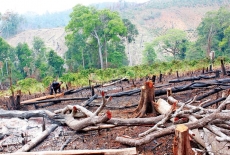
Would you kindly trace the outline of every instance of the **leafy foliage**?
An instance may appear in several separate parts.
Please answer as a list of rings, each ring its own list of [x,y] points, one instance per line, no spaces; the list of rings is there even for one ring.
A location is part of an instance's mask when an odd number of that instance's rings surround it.
[[[154,47],[151,45],[153,44],[147,43],[143,52],[143,63],[146,64],[153,64],[155,61],[157,56],[155,52]]]
[[[101,10],[97,10],[92,7],[88,7],[80,5],[76,5],[73,9],[73,11],[70,15],[71,20],[70,21],[66,28],[68,34],[66,38],[67,42],[67,45],[76,50],[78,48],[77,52],[82,54],[80,54],[82,60],[82,64],[84,64],[85,56],[85,49],[86,45],[83,43],[83,47],[77,43],[77,38],[79,41],[79,38],[74,36],[80,36],[82,42],[85,42],[91,46],[89,46],[90,50],[89,57],[93,57],[87,59],[95,60],[93,59],[99,60],[100,64],[100,68],[104,69],[104,61],[107,68],[108,66],[108,60],[110,56],[108,50],[109,43],[115,43],[120,41],[120,37],[126,34],[126,28],[118,13],[105,9]],[[71,56],[74,51],[71,48],[68,58]],[[94,54],[96,50],[98,50],[98,54]],[[73,60],[70,60],[69,63],[73,63]],[[80,60],[80,57],[76,58]],[[96,64],[99,62],[95,62]],[[85,67],[85,65],[82,66]],[[120,51],[123,52],[125,51]]]
[[[20,80],[17,82],[17,87],[16,87],[18,90],[22,90],[22,92],[27,93],[27,92],[31,93],[40,92],[38,91],[43,92],[44,90],[44,89],[43,85],[36,80],[37,79],[31,78],[24,78],[26,79]]]
[[[16,34],[20,31],[20,25],[23,21],[24,20],[23,17],[16,13],[12,12],[6,12],[6,13],[2,15],[2,22],[0,24],[1,36],[4,38],[8,38]]]
[[[25,43],[19,43],[16,48],[16,54],[19,61],[17,68],[18,68],[23,75],[23,77],[25,77],[31,75],[31,70],[30,66],[32,66],[31,64],[33,59],[32,56],[32,50],[30,50],[28,45]]]
[[[155,49],[158,50],[161,55],[163,55],[164,54],[173,56],[174,60],[177,59],[184,59],[186,50],[186,43],[188,42],[186,38],[186,34],[184,31],[175,29],[169,29],[165,34],[161,36],[156,38],[151,44],[147,44],[146,48],[145,46],[144,55],[145,53],[144,59],[146,63],[150,63],[154,61],[155,54],[154,53]]]
[[[48,63],[51,67],[51,71],[53,72],[53,76],[61,76],[64,70],[63,66],[64,64],[64,60],[59,56],[58,56],[56,52],[53,51],[55,50],[50,50],[49,54],[48,55]]]
[[[228,45],[226,43],[228,37],[227,32],[228,32],[227,28],[229,27],[230,23],[230,12],[228,9],[224,8],[221,8],[217,11],[213,11],[207,12],[205,16],[197,29],[199,37],[197,42],[201,43],[199,45],[202,49],[202,50],[206,52],[206,56],[208,56],[212,49],[213,50],[216,52],[216,56],[221,56],[225,54],[228,49]]]

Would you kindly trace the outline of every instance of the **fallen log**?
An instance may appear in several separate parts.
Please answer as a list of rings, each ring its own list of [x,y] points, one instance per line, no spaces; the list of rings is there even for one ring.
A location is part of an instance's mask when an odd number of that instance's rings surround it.
[[[89,105],[94,99],[97,99],[98,95],[96,94],[83,103],[82,104],[83,107],[85,107]]]
[[[125,78],[121,78],[123,79],[113,80],[111,81],[113,82],[103,84],[102,87],[105,87],[109,86],[114,85],[119,82],[123,81],[127,81],[129,79]]]
[[[88,89],[91,89],[91,86],[86,86],[81,88],[80,88],[76,90],[74,90],[70,92],[71,94],[80,92],[81,91]],[[102,85],[95,85],[94,88],[100,87]]]
[[[160,116],[145,118],[131,118],[127,119],[117,118],[112,118],[108,121],[105,123],[113,124],[119,126],[125,126],[134,125],[132,126],[137,125],[144,125],[155,124],[164,118],[164,115],[158,115]]]
[[[215,88],[208,92],[200,96],[197,96],[196,99],[198,101],[203,99],[211,95],[215,94],[219,92],[230,88],[229,86],[224,88],[221,87]]]
[[[223,97],[221,98],[220,98],[216,100],[203,104],[202,107],[205,108],[217,103],[218,103],[225,100],[226,98],[227,97]]]
[[[206,115],[202,118],[198,120],[193,122],[189,122],[184,124],[185,125],[190,129],[193,129],[203,127],[207,125],[208,123],[213,121],[216,119],[224,120],[226,121],[230,119],[230,115],[227,113],[221,113],[221,112],[227,104],[230,104],[230,96],[228,96],[226,100],[223,102],[221,104],[214,112],[208,115]],[[126,137],[116,137],[116,141],[120,142],[120,143],[132,146],[139,146],[148,143],[156,138],[161,137],[165,135],[172,134],[174,131],[176,127],[175,125],[172,125],[168,127],[160,130],[154,131],[156,132],[151,133],[146,136],[142,138],[135,139]]]
[[[73,150],[57,151],[48,151],[32,152],[24,152],[23,155],[33,155],[37,154],[48,155],[85,155],[83,154],[92,155],[100,154],[103,155],[110,155],[114,154],[119,155],[136,155],[137,153],[136,148],[134,147],[132,148],[116,149],[112,149],[96,150]],[[14,152],[16,153],[4,154],[7,155],[22,155],[22,153],[18,152]]]
[[[196,77],[191,77],[176,79],[170,80],[167,82],[172,83],[178,83],[186,81],[195,81],[205,79],[211,79],[216,78],[216,75],[210,76],[201,75]]]
[[[18,152],[26,152],[30,150],[40,143],[42,141],[52,132],[59,126],[57,125],[52,125],[50,128],[42,132],[41,135],[38,136],[29,142],[20,149],[16,151]]]
[[[29,101],[23,104],[26,105],[39,104],[39,103],[54,102],[66,101],[73,100],[86,100],[90,98],[86,97],[88,98],[83,98],[76,97],[72,98],[65,98],[51,99],[47,100],[35,101]]]
[[[108,109],[126,109],[135,107],[139,104],[135,104],[128,106],[129,105],[121,106],[110,106],[106,105],[105,108]],[[89,104],[88,106],[93,107],[97,107],[101,105],[97,104]]]
[[[175,93],[188,90],[194,89],[207,87],[215,85],[221,85],[226,86],[226,83],[230,83],[230,78],[226,78],[224,79],[215,80],[211,80],[204,82],[194,82],[190,84],[171,88],[173,94],[174,93]],[[137,88],[134,89],[129,91],[128,91],[116,93],[111,94],[107,94],[106,97],[106,98],[110,97],[114,97],[129,96],[136,94],[141,92],[141,89]],[[167,89],[157,89],[159,90],[155,90],[155,96],[167,95]],[[97,97],[100,98],[101,98],[101,96]]]
[[[174,133],[176,126],[174,125],[171,126],[160,130],[154,131],[156,132],[151,133],[146,136],[145,137],[136,139],[124,137],[116,137],[116,141],[121,143],[124,144],[131,146],[138,146],[146,144],[159,137],[161,137],[170,134]],[[202,127],[206,125],[213,120],[218,119],[222,119],[226,120],[230,119],[230,117],[228,114],[222,113],[213,113],[197,121],[189,123],[185,123],[185,124],[189,129],[193,129]]]
[[[64,96],[64,93],[58,93],[60,94],[49,95],[41,97],[28,100],[20,102],[21,105],[23,105],[30,102],[35,102],[36,101],[48,99],[53,98]]]
[[[46,116],[44,117],[52,119],[57,115],[47,110],[36,110],[32,111],[34,110],[26,111],[10,110],[6,110],[0,109],[0,117],[12,117],[23,118],[28,119],[32,117],[41,117]]]

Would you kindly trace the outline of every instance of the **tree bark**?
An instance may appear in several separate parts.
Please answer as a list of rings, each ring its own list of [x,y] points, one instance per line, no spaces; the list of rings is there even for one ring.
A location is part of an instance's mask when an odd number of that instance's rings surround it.
[[[156,116],[156,111],[154,107],[155,102],[155,98],[154,85],[152,81],[147,81],[143,87],[142,86],[141,92],[141,96],[139,104],[136,110],[134,111],[138,112],[137,117],[143,117],[145,114],[152,113]]]
[[[173,148],[173,155],[193,155],[196,154],[192,151],[190,143],[189,136],[188,127],[183,124],[180,124],[176,126],[175,133]]]

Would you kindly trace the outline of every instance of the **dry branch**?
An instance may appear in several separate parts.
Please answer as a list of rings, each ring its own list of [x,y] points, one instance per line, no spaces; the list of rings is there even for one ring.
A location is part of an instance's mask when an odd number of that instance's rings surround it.
[[[202,118],[196,121],[192,122],[185,123],[185,124],[189,129],[193,129],[203,127],[207,125],[210,122],[216,119],[220,119],[226,121],[227,121],[230,119],[230,115],[226,113],[221,112],[227,104],[230,104],[230,96],[228,96],[226,100],[223,102],[221,104],[214,112],[208,115],[206,115]],[[117,141],[124,144],[132,146],[137,146],[142,145],[148,143],[156,138],[170,134],[172,134],[173,133],[175,129],[175,125],[173,125],[164,129],[153,132],[142,138],[136,139],[129,138],[125,137],[117,137],[116,140]]]
[[[158,111],[162,112],[159,114],[164,114],[164,118],[156,124],[151,128],[144,132],[138,135],[140,137],[142,137],[158,129],[158,127],[162,125],[168,120],[169,120],[172,113],[175,110],[177,102],[175,102],[172,106],[170,105],[166,102],[163,102],[165,101],[161,99],[161,101],[158,100],[157,105],[159,105],[155,108],[158,109],[160,109],[160,110],[157,111],[160,112]],[[166,107],[170,107],[170,109],[163,109],[163,107],[162,105],[165,105]],[[161,109],[160,108],[161,107],[162,107]]]

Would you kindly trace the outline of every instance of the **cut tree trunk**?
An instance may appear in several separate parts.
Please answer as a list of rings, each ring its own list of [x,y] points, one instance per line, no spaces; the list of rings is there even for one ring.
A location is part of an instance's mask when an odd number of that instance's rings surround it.
[[[135,112],[139,112],[138,113],[137,117],[143,117],[145,114],[150,113],[154,113],[155,117],[156,115],[156,111],[154,107],[155,102],[155,98],[154,85],[152,81],[147,81],[143,87],[142,85],[141,92],[141,96],[140,101],[137,108],[136,108]]]
[[[175,133],[173,149],[173,155],[194,155],[194,153],[191,148],[190,143],[189,136],[188,127],[183,124],[180,124],[176,126]]]

